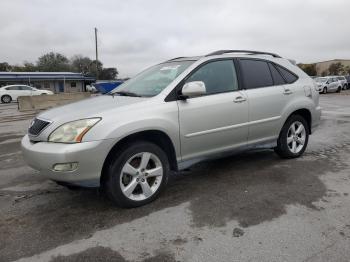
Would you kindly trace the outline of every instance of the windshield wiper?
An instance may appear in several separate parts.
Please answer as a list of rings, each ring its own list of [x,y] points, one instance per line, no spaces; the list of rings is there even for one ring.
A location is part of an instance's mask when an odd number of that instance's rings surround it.
[[[112,95],[119,94],[117,95],[124,96],[137,97],[141,97],[141,96],[135,93],[126,91],[118,91],[113,93],[112,94]]]

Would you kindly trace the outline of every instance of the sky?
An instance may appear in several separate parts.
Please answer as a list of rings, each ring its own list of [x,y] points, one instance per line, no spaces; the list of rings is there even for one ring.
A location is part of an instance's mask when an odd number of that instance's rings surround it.
[[[298,62],[307,63],[339,58],[350,59],[350,0],[213,0],[90,0],[0,0],[0,62],[8,62],[12,64],[20,64],[24,61],[35,62],[39,56],[51,51],[62,53],[69,58],[76,54],[94,58],[95,53],[94,38],[94,28],[98,27],[99,60],[107,67],[117,67],[121,77],[130,77],[147,67],[174,57],[204,55],[213,51],[223,49],[243,49],[273,52]]]

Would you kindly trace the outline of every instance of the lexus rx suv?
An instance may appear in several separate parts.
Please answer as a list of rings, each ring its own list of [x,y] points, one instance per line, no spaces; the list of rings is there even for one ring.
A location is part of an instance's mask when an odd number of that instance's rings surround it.
[[[321,109],[319,105],[319,95],[317,86],[312,79],[290,61],[272,53],[238,50],[220,50],[201,57],[179,57],[158,64],[147,69],[109,93],[52,109],[42,113],[33,120],[26,135],[22,140],[23,155],[29,165],[56,182],[68,186],[100,187],[117,205],[124,207],[137,207],[153,201],[165,187],[171,173],[184,169],[201,160],[258,148],[274,149],[281,158],[295,158],[301,156],[307,147],[309,137],[320,122]]]

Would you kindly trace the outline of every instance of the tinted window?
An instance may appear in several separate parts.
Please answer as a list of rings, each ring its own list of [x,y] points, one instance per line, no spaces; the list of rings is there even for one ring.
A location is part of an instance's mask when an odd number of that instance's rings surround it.
[[[281,75],[275,67],[275,66],[269,63],[269,65],[273,79],[274,85],[282,85],[286,83],[282,76]]]
[[[279,71],[280,71],[283,76],[287,82],[287,83],[291,83],[295,82],[298,78],[298,77],[289,71],[285,69],[280,66],[277,66]]]
[[[207,95],[208,94],[220,93],[224,92],[233,91],[238,89],[238,84],[234,64],[232,60],[224,60],[220,61],[217,61],[206,64],[201,67],[193,74],[188,78],[186,82],[201,81],[205,83]]]
[[[243,73],[243,78],[246,88],[250,89],[255,88],[264,87],[273,85],[273,82],[269,67],[267,62],[258,60],[252,60],[242,59],[240,62]]]
[[[20,86],[19,89],[22,90],[32,90],[32,88],[24,86]]]
[[[10,87],[6,88],[6,90],[19,90],[19,87],[15,86]]]

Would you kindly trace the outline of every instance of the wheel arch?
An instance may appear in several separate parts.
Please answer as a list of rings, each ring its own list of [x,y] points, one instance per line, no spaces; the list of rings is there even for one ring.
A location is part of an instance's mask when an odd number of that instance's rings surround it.
[[[156,130],[146,130],[130,134],[116,142],[107,155],[103,164],[100,181],[101,186],[102,185],[107,173],[110,164],[114,157],[118,152],[123,150],[129,144],[138,140],[141,141],[147,141],[155,144],[161,148],[166,154],[168,158],[171,170],[176,171],[178,170],[176,154],[175,147],[172,141],[168,135],[164,131]]]
[[[291,116],[294,115],[299,115],[301,116],[307,121],[308,125],[308,133],[311,134],[312,120],[312,116],[310,110],[306,108],[302,108],[297,110],[296,110],[289,114],[289,115],[286,119],[284,123],[286,123]]]

